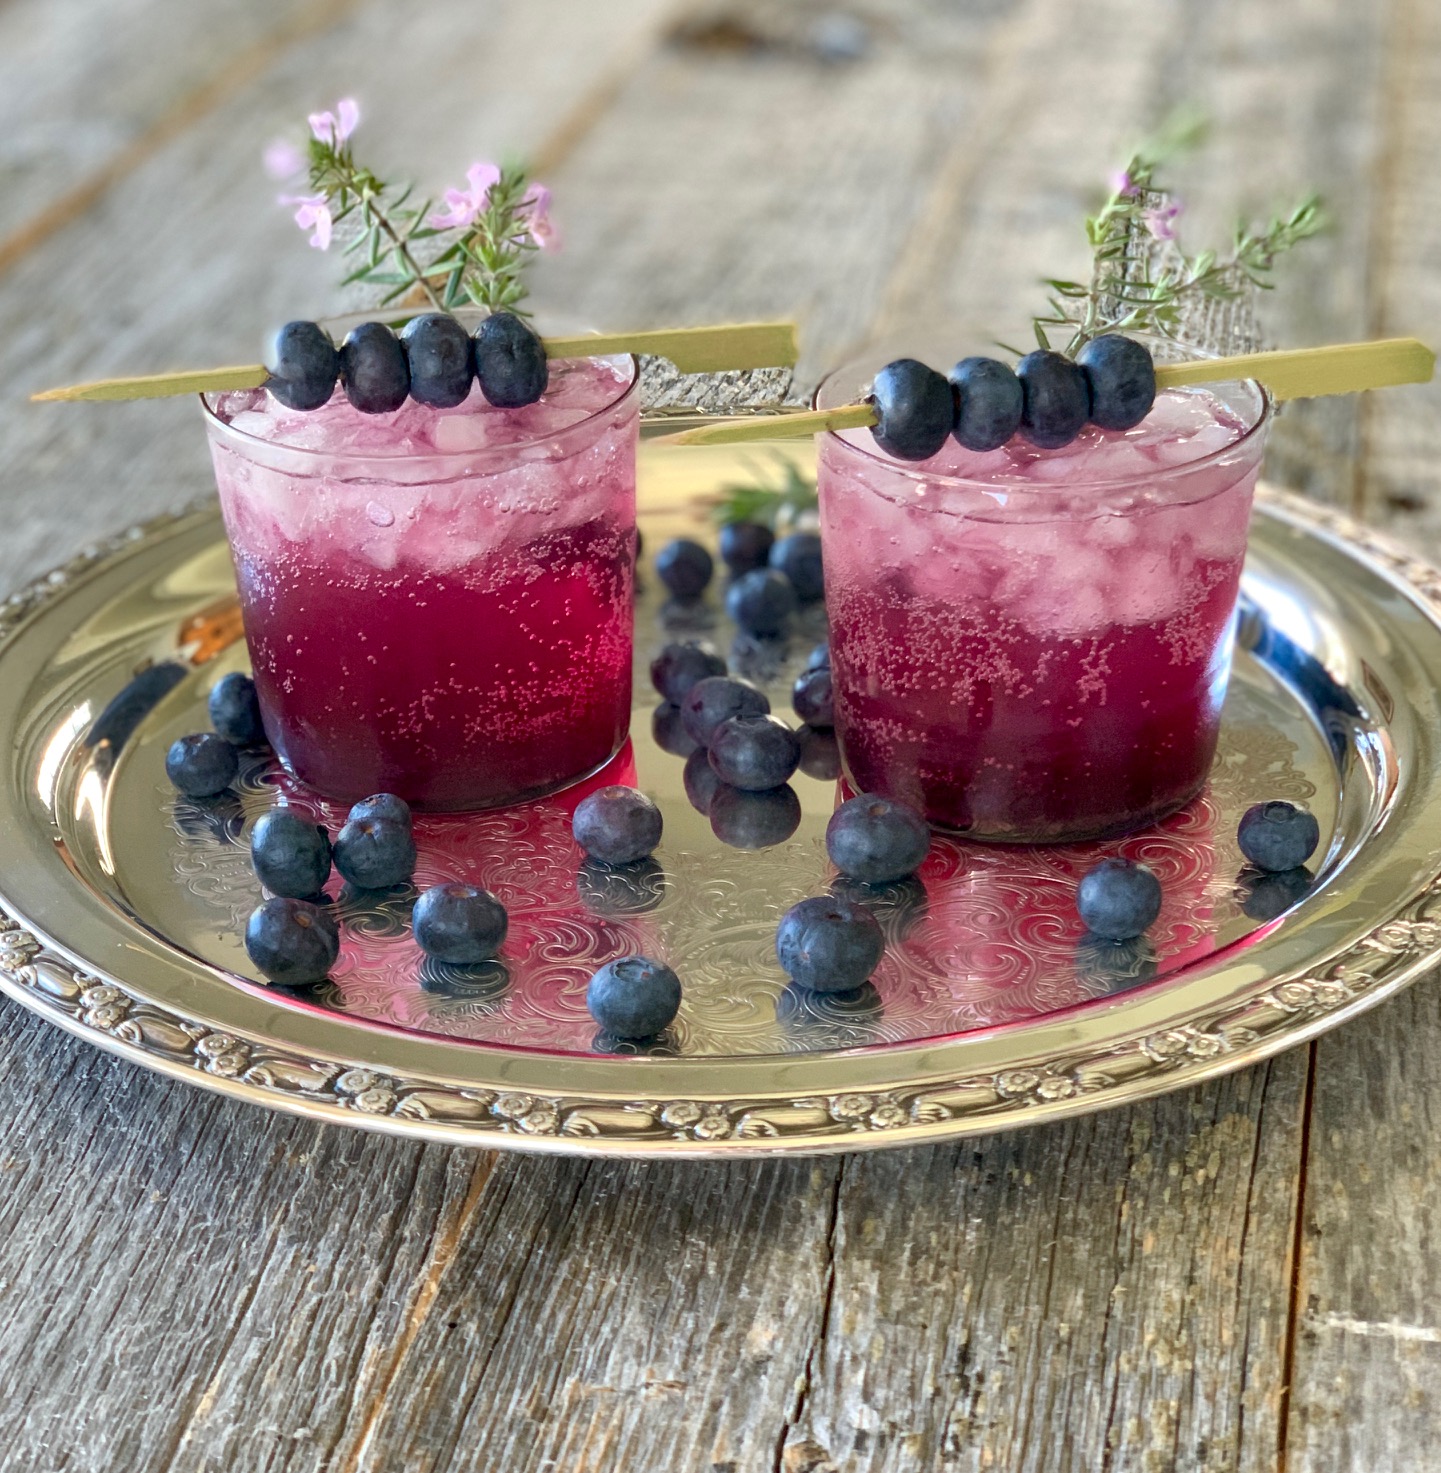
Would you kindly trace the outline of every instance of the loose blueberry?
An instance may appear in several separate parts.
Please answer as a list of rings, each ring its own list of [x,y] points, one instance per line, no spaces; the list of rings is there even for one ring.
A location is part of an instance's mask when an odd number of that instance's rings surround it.
[[[1238,831],[1238,843],[1244,857],[1258,869],[1270,872],[1284,872],[1304,865],[1318,846],[1320,838],[1319,824],[1313,814],[1286,801],[1274,801],[1252,806],[1242,817]]]
[[[821,599],[824,594],[824,577],[821,539],[818,534],[810,532],[795,532],[781,539],[772,547],[769,557],[769,565],[786,576],[791,582],[800,601],[806,604]]]
[[[495,407],[508,409],[524,407],[540,400],[548,385],[548,363],[542,342],[532,329],[513,313],[500,311],[489,315],[476,331],[474,342],[475,374],[486,400]]]
[[[1088,930],[1097,936],[1123,942],[1139,936],[1153,924],[1160,912],[1162,897],[1161,883],[1148,867],[1123,859],[1111,858],[1099,862],[1082,877],[1077,894],[1077,911]]]
[[[717,727],[723,722],[736,715],[762,715],[770,713],[770,702],[762,689],[748,681],[726,676],[713,676],[698,681],[687,693],[681,704],[683,726],[687,733],[703,746],[708,746]]]
[[[703,640],[668,643],[652,663],[650,669],[652,681],[658,692],[668,701],[679,703],[697,681],[708,677],[726,675],[727,668],[725,660],[710,642]]]
[[[731,847],[748,850],[767,848],[786,841],[794,834],[801,821],[801,805],[795,791],[789,784],[760,792],[749,792],[719,782],[708,809],[712,831],[716,838]]]
[[[232,672],[222,677],[211,690],[208,700],[209,716],[217,734],[234,745],[244,747],[262,744],[265,738],[255,686],[251,678],[239,672]]]
[[[779,719],[771,715],[741,715],[729,719],[717,727],[709,747],[709,762],[722,781],[740,789],[753,792],[779,787],[791,777],[799,764],[800,744],[796,734]]]
[[[771,529],[761,523],[741,521],[726,524],[721,528],[719,536],[719,549],[722,560],[734,576],[765,566],[776,539]]]
[[[469,395],[474,374],[474,342],[466,330],[452,315],[434,312],[418,315],[406,324],[400,335],[409,370],[409,393],[419,403],[436,408],[452,408],[464,402]]]
[[[244,938],[246,951],[254,965],[271,981],[287,986],[307,986],[323,981],[337,960],[339,949],[338,932],[330,915],[322,908],[303,900],[286,897],[276,897],[266,901],[252,912],[247,924]]]
[[[831,816],[825,834],[826,849],[833,863],[845,875],[871,885],[897,881],[913,873],[925,858],[930,846],[930,831],[921,815],[904,804],[873,794],[860,794],[843,803]]]
[[[1309,869],[1303,866],[1286,871],[1276,872],[1244,872],[1240,877],[1243,912],[1251,919],[1264,923],[1275,919],[1300,901],[1310,891],[1314,878]]]
[[[832,782],[840,778],[841,768],[839,748],[834,731],[828,728],[818,729],[803,724],[796,733],[801,745],[799,771],[808,776],[821,781]]]
[[[339,350],[341,379],[347,397],[352,406],[362,413],[375,414],[392,412],[404,404],[410,388],[410,377],[404,348],[391,330],[382,323],[370,321],[358,324],[347,335]]]
[[[797,606],[797,594],[789,578],[772,568],[754,570],[741,576],[731,585],[726,595],[726,612],[746,634],[763,638],[776,636],[784,631]]]
[[[324,827],[288,808],[276,808],[265,813],[256,821],[251,837],[251,857],[255,873],[267,889],[279,896],[304,899],[318,895],[329,877],[331,868],[331,845]]]
[[[712,802],[721,786],[721,781],[710,764],[708,750],[699,746],[686,760],[683,772],[683,785],[688,800],[696,811],[708,817]]]
[[[417,856],[410,826],[389,817],[363,817],[349,819],[337,835],[333,850],[334,866],[344,879],[361,889],[380,889],[405,882],[412,876]]]
[[[397,795],[389,793],[378,793],[361,800],[350,808],[347,816],[349,820],[356,820],[384,818],[398,823],[410,829],[412,825],[412,813],[409,805]]]
[[[830,645],[828,639],[813,648],[807,659],[806,670],[831,669]]]
[[[978,453],[994,450],[1008,442],[1020,427],[1023,411],[1023,389],[1015,373],[1007,364],[990,358],[974,356],[962,360],[951,370],[950,381],[955,392],[956,408],[953,432],[955,438],[964,448]]]
[[[875,376],[871,398],[879,420],[871,432],[881,449],[898,459],[917,461],[929,459],[941,449],[951,432],[954,419],[954,400],[949,382],[938,373],[914,359],[899,359],[885,366]]]
[[[827,728],[834,726],[833,675],[828,667],[805,671],[794,683],[792,698],[793,708],[802,721],[812,727]]]
[[[652,713],[652,737],[658,747],[663,751],[683,758],[700,749],[699,745],[684,729],[681,709],[677,704],[667,701],[659,704]]]
[[[652,911],[660,905],[666,894],[666,871],[652,858],[644,858],[625,865],[609,865],[587,859],[577,870],[576,887],[581,900],[592,912],[606,916],[638,915]]]
[[[1154,364],[1149,351],[1138,341],[1116,334],[1106,334],[1090,340],[1078,353],[1076,361],[1085,376],[1090,398],[1089,419],[1097,426],[1107,430],[1122,431],[1139,424],[1150,411],[1155,397],[1156,387]]]
[[[294,321],[285,324],[276,335],[268,367],[270,374],[265,387],[278,402],[293,410],[310,411],[325,405],[332,396],[340,368],[339,355],[329,335],[314,321]]]
[[[167,776],[174,786],[187,797],[198,798],[214,796],[226,789],[238,774],[238,759],[235,747],[216,733],[204,732],[179,737],[169,748],[165,762]]]
[[[453,882],[436,885],[424,891],[415,902],[412,914],[413,933],[418,946],[428,955],[444,963],[461,966],[475,965],[493,958],[505,938],[508,927],[507,913],[501,902],[489,891],[469,884]]]
[[[606,1032],[622,1039],[650,1038],[662,1032],[678,1015],[682,993],[680,981],[668,966],[639,956],[629,956],[610,961],[594,973],[587,987],[586,1002],[592,1018]]]
[[[794,983],[817,992],[841,992],[859,988],[871,977],[884,952],[884,936],[876,919],[861,905],[831,896],[806,898],[785,913],[777,930],[776,951],[782,968]]]
[[[627,864],[650,855],[659,843],[663,828],[662,812],[648,796],[631,787],[611,784],[587,796],[576,808],[572,823],[573,837],[591,858],[608,864]]]
[[[655,568],[658,577],[673,596],[683,601],[698,599],[711,581],[714,568],[713,560],[708,550],[700,544],[688,539],[674,539],[661,548],[655,559]]]
[[[1051,449],[1070,443],[1085,425],[1090,413],[1090,396],[1085,376],[1076,364],[1059,353],[1038,349],[1022,358],[1015,371],[1023,389],[1022,435],[1040,448]]]

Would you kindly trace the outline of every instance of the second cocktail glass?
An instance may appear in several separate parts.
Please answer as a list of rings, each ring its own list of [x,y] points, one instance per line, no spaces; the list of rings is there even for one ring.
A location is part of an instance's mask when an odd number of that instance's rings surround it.
[[[1235,603],[1270,403],[1247,381],[1163,393],[1143,423],[1121,434],[1087,427],[1071,445],[1046,452],[1017,437],[998,451],[975,455],[951,441],[933,460],[909,464],[883,454],[867,429],[821,437],[819,485],[838,734],[848,777],[859,788],[910,802],[938,827],[986,841],[1055,843],[1096,838],[1140,827],[1184,805],[1203,787],[1214,754],[1233,648]],[[820,408],[857,400],[885,356],[851,364],[821,386]]]

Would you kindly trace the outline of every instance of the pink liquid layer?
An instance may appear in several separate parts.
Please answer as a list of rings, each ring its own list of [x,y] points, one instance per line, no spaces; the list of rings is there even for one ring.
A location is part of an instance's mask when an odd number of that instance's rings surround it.
[[[568,373],[554,396],[529,410],[500,415],[478,400],[442,413],[409,404],[395,415],[364,418],[337,400],[304,420],[254,396],[229,396],[219,411],[241,430],[317,450],[341,449],[351,461],[318,463],[306,475],[255,463],[218,440],[214,454],[267,736],[290,770],[328,798],[347,801],[378,791],[394,791],[424,809],[465,810],[509,802],[555,788],[596,769],[618,749],[628,730],[631,684],[635,421],[632,409],[551,458],[523,453],[527,439],[564,431],[618,396],[615,375]],[[516,447],[515,460],[457,474],[451,455]],[[386,459],[397,454],[422,457],[397,466]]]
[[[1179,808],[1201,789],[1213,758],[1230,664],[1233,616],[1256,468],[1252,452],[1167,479],[1175,466],[1238,439],[1243,426],[1209,395],[1165,396],[1141,430],[1114,437],[1090,430],[1072,448],[1048,454],[1021,445],[983,457],[950,448],[932,464],[943,473],[988,480],[997,490],[956,492],[900,479],[883,463],[830,441],[821,450],[821,495],[838,731],[848,776],[855,786],[910,801],[940,826],[979,838],[1052,843],[1124,832]],[[1087,483],[1134,475],[1149,464],[1157,481],[1124,494],[1087,489]]]

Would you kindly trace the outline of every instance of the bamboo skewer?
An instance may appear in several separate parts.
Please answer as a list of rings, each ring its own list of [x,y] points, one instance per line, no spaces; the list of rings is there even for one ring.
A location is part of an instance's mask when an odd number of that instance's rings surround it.
[[[1435,353],[1416,338],[1398,338],[1304,349],[1271,351],[1158,365],[1156,371],[1157,390],[1249,378],[1260,381],[1276,401],[1358,392],[1401,384],[1431,382],[1435,369]],[[692,445],[733,444],[805,437],[824,432],[873,426],[879,421],[871,403],[858,403],[829,409],[719,421],[653,440],[651,444]]]
[[[554,359],[624,353],[665,357],[683,374],[793,366],[798,353],[796,326],[791,322],[761,322],[699,327],[543,338],[547,356]],[[32,395],[32,402],[120,401],[262,387],[270,375],[263,364],[251,364],[101,380],[46,390]]]

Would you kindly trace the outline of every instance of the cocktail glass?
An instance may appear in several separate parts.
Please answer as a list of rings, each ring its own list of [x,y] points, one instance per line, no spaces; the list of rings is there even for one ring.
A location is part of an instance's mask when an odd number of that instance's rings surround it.
[[[409,402],[393,414],[363,415],[351,408],[341,392],[312,414],[286,410],[262,390],[212,395],[203,404],[221,502],[237,576],[247,639],[267,736],[288,769],[329,799],[350,800],[378,791],[395,792],[423,809],[468,810],[515,802],[566,786],[608,762],[627,736],[631,697],[638,375],[634,359],[611,357],[553,362],[547,395],[523,410],[495,410],[475,387],[464,405],[440,411]]]
[[[981,840],[1030,843],[1086,840],[1139,828],[1186,804],[1203,787],[1213,758],[1233,651],[1235,602],[1271,403],[1249,380],[1163,393],[1145,422],[1128,432],[1106,433],[1089,426],[1071,446],[1044,452],[1018,437],[998,451],[975,455],[952,441],[930,461],[909,464],[884,455],[867,429],[822,436],[818,473],[838,736],[849,781],[915,805],[935,826]],[[850,364],[823,383],[816,402],[823,408],[857,400],[891,351]],[[940,366],[950,359],[912,348],[912,355]]]

